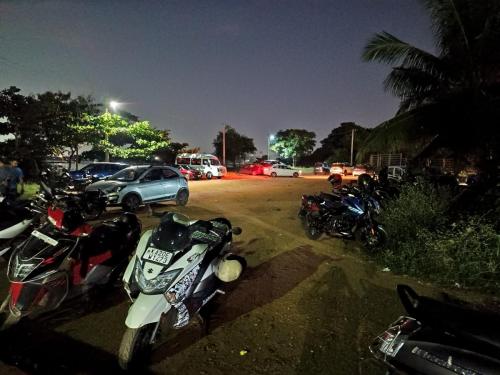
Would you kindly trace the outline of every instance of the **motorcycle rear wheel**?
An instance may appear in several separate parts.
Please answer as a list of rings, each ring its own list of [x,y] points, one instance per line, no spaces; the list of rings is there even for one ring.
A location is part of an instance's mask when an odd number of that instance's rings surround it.
[[[311,225],[311,220],[308,214],[303,217],[301,217],[302,224],[306,235],[309,239],[316,240],[320,238],[322,234],[322,231],[317,228],[313,225]]]
[[[147,366],[149,362],[149,358],[153,346],[151,342],[153,333],[155,332],[156,323],[152,323],[136,329],[127,328],[122,338],[118,354],[118,361],[121,368],[125,370],[133,369],[142,366]]]

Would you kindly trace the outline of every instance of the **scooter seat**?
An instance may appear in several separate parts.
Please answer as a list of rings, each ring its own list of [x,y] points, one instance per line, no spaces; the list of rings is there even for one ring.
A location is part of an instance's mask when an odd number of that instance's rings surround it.
[[[480,311],[445,302],[441,302],[427,297],[419,296],[409,287],[398,285],[398,290],[402,302],[409,314],[424,324],[431,327],[437,331],[449,333],[466,342],[469,342],[473,347],[478,346],[484,349],[488,353],[493,353],[495,358],[500,358],[500,326],[498,323],[500,319],[500,315],[488,312]]]

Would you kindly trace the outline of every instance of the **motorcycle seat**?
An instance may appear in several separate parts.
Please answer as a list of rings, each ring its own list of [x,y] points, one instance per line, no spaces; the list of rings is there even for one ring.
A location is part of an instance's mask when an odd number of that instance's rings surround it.
[[[344,207],[341,200],[341,197],[337,195],[326,193],[320,193],[320,196],[324,201],[327,208],[336,210],[340,209]]]

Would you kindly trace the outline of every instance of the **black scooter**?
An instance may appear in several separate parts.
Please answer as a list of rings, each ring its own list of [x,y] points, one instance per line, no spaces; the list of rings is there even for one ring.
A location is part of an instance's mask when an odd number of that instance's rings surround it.
[[[416,291],[405,285],[398,285],[397,289],[401,302],[410,316],[403,316],[390,325],[388,329],[376,338],[369,348],[372,354],[388,368],[390,374],[451,375],[461,374],[468,375],[487,375],[500,374],[500,316],[496,314],[477,311],[457,305],[417,295]]]

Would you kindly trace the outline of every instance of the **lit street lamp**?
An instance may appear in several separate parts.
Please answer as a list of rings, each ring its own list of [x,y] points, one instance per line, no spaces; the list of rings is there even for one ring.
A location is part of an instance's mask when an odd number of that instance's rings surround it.
[[[116,112],[116,110],[120,107],[122,103],[112,100],[109,102],[109,106],[106,107],[106,112],[110,112],[108,111],[108,107],[110,108],[112,112]]]
[[[273,140],[274,142],[275,136],[276,135],[272,134],[270,136],[269,134],[268,141],[268,145],[267,143],[268,148],[268,152],[267,157],[268,160],[271,160],[270,153],[270,145]]]

